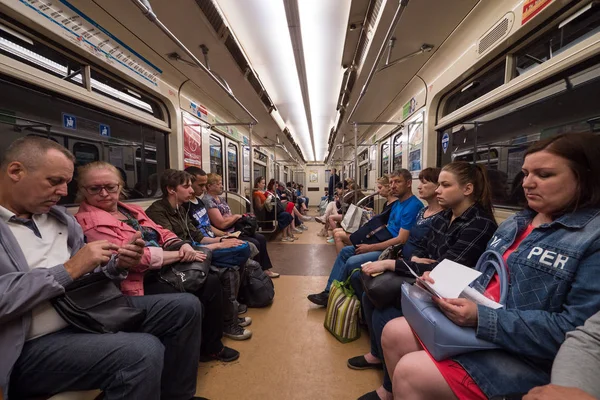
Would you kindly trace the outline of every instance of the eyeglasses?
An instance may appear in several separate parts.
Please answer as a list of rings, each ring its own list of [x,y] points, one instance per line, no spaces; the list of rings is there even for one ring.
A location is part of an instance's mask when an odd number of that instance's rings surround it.
[[[85,187],[85,190],[91,195],[95,195],[99,194],[103,191],[101,190],[106,190],[107,193],[113,193],[117,192],[120,186],[120,184],[109,184],[105,185],[100,185]]]

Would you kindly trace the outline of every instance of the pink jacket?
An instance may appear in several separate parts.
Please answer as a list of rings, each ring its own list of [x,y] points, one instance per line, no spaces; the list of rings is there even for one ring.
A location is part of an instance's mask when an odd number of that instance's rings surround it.
[[[80,206],[75,216],[89,242],[100,240],[105,240],[121,246],[127,243],[137,231],[127,224],[120,221],[102,209],[90,205],[84,201]],[[163,249],[159,247],[146,247],[139,265],[129,269],[128,277],[121,284],[121,289],[124,294],[132,296],[140,296],[144,295],[143,281],[145,272],[150,269],[158,269],[162,267],[163,261]],[[129,211],[133,217],[137,219],[140,225],[152,228],[158,232],[159,239],[158,244],[162,246],[167,242],[174,239],[179,240],[173,232],[163,228],[152,221],[139,206],[119,202],[119,205]]]

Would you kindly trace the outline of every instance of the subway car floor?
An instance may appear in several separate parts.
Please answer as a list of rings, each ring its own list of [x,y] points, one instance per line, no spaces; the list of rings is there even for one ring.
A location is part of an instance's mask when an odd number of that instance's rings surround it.
[[[369,391],[376,389],[382,383],[382,372],[373,370],[360,371],[349,369],[346,364],[348,358],[365,353],[369,350],[369,339],[366,330],[361,330],[361,339],[345,344],[338,342],[323,326],[325,308],[316,306],[306,299],[307,294],[322,291],[336,256],[335,246],[316,234],[323,226],[311,220],[307,224],[309,230],[296,236],[300,239],[292,243],[282,243],[279,236],[271,239],[269,243],[269,251],[275,270],[282,276],[273,280],[275,287],[275,300],[271,306],[263,309],[250,308],[246,315],[252,317],[252,338],[246,341],[223,340],[225,344],[241,352],[240,360],[230,363],[213,362],[200,364],[197,394],[213,400],[244,399],[354,399]],[[315,211],[311,209],[310,214],[315,215]]]

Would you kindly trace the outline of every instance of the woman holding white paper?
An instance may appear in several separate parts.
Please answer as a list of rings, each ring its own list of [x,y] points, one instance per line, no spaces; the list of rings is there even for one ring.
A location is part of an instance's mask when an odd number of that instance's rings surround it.
[[[549,383],[552,362],[567,332],[582,324],[600,308],[600,228],[600,137],[592,134],[567,134],[546,139],[532,145],[527,151],[522,169],[525,176],[522,184],[529,208],[507,219],[499,228],[488,244],[488,249],[495,250],[504,256],[510,281],[505,308],[494,309],[463,299],[434,299],[446,316],[458,325],[475,328],[477,337],[499,345],[502,349],[467,353],[442,361],[435,361],[423,347],[404,318],[395,319],[384,327],[382,346],[388,371],[393,375],[393,394],[395,399],[412,398],[452,399],[457,398],[482,399],[514,393],[525,393],[533,387]],[[484,271],[476,283],[495,299],[499,298],[499,282],[494,269]],[[431,280],[426,272],[422,278]]]
[[[447,259],[473,268],[497,227],[491,208],[491,191],[484,167],[463,162],[454,162],[445,166],[436,179],[438,184],[433,193],[438,204],[446,209],[435,214],[430,222],[428,231],[417,241],[409,240],[403,251],[403,260],[383,260],[364,265],[361,271],[367,275],[388,270],[411,277],[407,264],[419,275],[434,268],[442,260]],[[371,334],[372,338],[371,353],[348,360],[348,365],[352,368],[358,365],[371,368],[381,365],[381,333],[386,322],[403,315],[399,308],[391,307],[381,310],[375,310],[367,297],[363,295],[363,305],[367,321],[371,320]],[[384,375],[383,385],[376,390],[363,395],[360,400],[392,399],[391,372],[388,376],[389,368]]]

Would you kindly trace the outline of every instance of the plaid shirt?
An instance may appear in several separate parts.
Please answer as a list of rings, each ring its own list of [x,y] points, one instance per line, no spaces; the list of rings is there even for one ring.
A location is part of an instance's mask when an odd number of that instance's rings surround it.
[[[417,263],[407,260],[408,265],[419,275],[426,271],[430,271],[445,258],[470,267],[475,266],[481,254],[485,251],[487,244],[498,227],[492,216],[488,215],[480,205],[476,203],[469,208],[460,216],[451,222],[452,210],[444,210],[433,217],[430,230],[417,245],[411,256],[433,259],[437,261],[431,264]],[[396,271],[410,274],[403,262],[398,260],[396,264]]]

